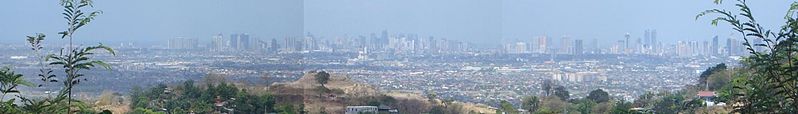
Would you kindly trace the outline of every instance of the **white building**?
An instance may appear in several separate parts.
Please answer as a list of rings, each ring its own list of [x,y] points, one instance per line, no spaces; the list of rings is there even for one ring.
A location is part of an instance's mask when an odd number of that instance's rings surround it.
[[[369,113],[374,113],[376,114],[378,111],[378,107],[376,106],[347,106],[345,112],[345,114],[352,114]]]

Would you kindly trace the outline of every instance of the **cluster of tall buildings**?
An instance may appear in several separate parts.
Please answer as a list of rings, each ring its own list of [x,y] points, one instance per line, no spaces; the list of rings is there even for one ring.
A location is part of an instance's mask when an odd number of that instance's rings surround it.
[[[195,49],[199,47],[199,43],[198,39],[194,38],[190,38],[178,37],[176,38],[170,39],[168,42],[168,48],[173,49]]]
[[[241,50],[251,50],[255,49],[255,47],[253,41],[259,41],[253,38],[249,34],[245,33],[236,34],[232,34],[228,37],[226,39],[222,33],[212,36],[211,43],[209,47],[214,50],[219,51]]]
[[[681,57],[700,56],[742,56],[748,54],[746,48],[741,44],[745,41],[741,41],[734,38],[729,38],[725,40],[725,45],[721,46],[720,40],[718,36],[714,36],[711,41],[712,42],[707,41],[703,41],[700,43],[697,41],[677,41],[676,45],[674,46],[676,55]],[[752,44],[761,44],[763,40],[759,39],[754,39]],[[756,48],[760,51],[764,49],[761,48]]]
[[[386,31],[382,31],[380,34],[372,33],[368,36],[363,35],[355,36],[346,36],[329,38],[317,37],[310,33],[305,36],[300,38],[292,37],[288,37],[280,39],[273,39],[270,41],[264,43],[273,45],[263,45],[267,48],[273,49],[272,51],[285,53],[318,51],[323,52],[376,52],[399,53],[439,53],[462,52],[470,50],[469,43],[459,41],[443,39],[439,39],[432,36],[426,37],[422,37],[416,34],[391,34]]]
[[[645,30],[642,37],[635,38],[635,35],[628,33],[618,40],[611,42],[606,48],[599,48],[597,38],[586,44],[584,40],[578,39],[573,39],[567,36],[562,36],[555,44],[553,39],[545,36],[538,37],[532,41],[516,41],[502,44],[503,53],[514,54],[536,53],[543,54],[569,54],[573,55],[586,54],[612,54],[635,55],[643,55],[674,56],[684,57],[701,56],[739,56],[747,54],[745,47],[741,44],[744,42],[737,39],[731,38],[726,39],[724,44],[716,35],[711,41],[678,41],[673,44],[664,45],[657,40],[657,30]],[[760,39],[753,39],[752,44],[760,44],[764,41]],[[764,50],[763,46],[755,49],[758,50]]]
[[[415,34],[391,34],[386,30],[378,34],[373,32],[369,36],[361,35],[352,37],[348,36],[328,38],[318,37],[310,33],[302,37],[289,37],[265,39],[257,39],[246,33],[236,34],[232,34],[228,36],[222,34],[212,35],[210,43],[206,46],[201,46],[197,39],[181,38],[174,38],[169,40],[169,49],[192,49],[207,48],[214,51],[255,51],[275,53],[318,52],[376,52],[399,53],[450,53],[465,52],[471,50],[472,44],[465,42],[434,37],[432,36],[425,37]]]
[[[589,43],[585,43],[585,41],[581,39],[572,39],[568,36],[564,36],[560,38],[558,43],[554,43],[553,39],[546,36],[541,36],[532,41],[517,41],[503,44],[503,48],[505,53],[514,54],[524,54],[528,53],[547,54],[569,54],[574,55],[585,54],[590,53],[588,54],[598,53],[598,44],[596,39],[594,39]]]
[[[638,37],[634,39],[632,33],[626,33],[622,39],[615,42],[607,49],[607,53],[612,54],[630,54],[653,55],[663,55],[662,43],[657,40],[657,30],[645,30],[642,38]]]

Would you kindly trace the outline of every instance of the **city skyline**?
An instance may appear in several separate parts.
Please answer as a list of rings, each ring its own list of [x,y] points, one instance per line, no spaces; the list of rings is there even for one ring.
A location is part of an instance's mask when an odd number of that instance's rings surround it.
[[[264,38],[274,38],[302,36],[308,32],[325,37],[338,37],[367,34],[374,31],[387,30],[399,33],[413,33],[472,42],[490,47],[501,44],[495,41],[511,41],[517,39],[532,40],[540,36],[556,36],[567,35],[575,39],[599,39],[600,44],[611,44],[625,33],[629,33],[635,38],[646,36],[641,30],[658,29],[660,41],[675,42],[679,40],[708,39],[714,36],[724,37],[731,33],[726,26],[710,27],[708,21],[694,20],[694,14],[712,6],[711,1],[692,1],[685,3],[678,1],[588,1],[584,4],[572,4],[566,1],[526,1],[506,0],[489,2],[481,1],[423,1],[419,0],[401,1],[373,1],[353,0],[331,1],[310,0],[286,2],[282,1],[224,1],[202,0],[192,2],[178,1],[97,1],[98,8],[109,14],[98,17],[102,19],[86,29],[98,32],[78,36],[83,40],[95,42],[117,42],[122,41],[155,42],[176,37],[198,38],[202,40],[211,35],[218,33],[245,33],[256,34]],[[52,23],[57,15],[34,15],[60,11],[43,1],[12,1],[22,5],[1,8],[0,16],[25,18],[6,18],[13,23],[3,23],[0,33],[0,39],[16,42],[24,42],[14,40],[38,32],[53,36],[57,23]],[[785,8],[761,7],[776,4],[784,4],[788,2],[755,2],[749,4],[758,9],[754,11],[765,25],[777,24]],[[141,4],[152,8],[148,10],[126,10]],[[158,17],[152,18],[130,19],[132,17]],[[667,8],[679,4],[682,8]],[[583,16],[591,18],[591,20],[579,19]],[[168,6],[187,6],[179,8],[172,8]],[[591,12],[580,12],[590,8]],[[106,29],[117,26],[124,28]],[[23,11],[32,13],[12,13]],[[639,11],[633,9],[647,9]],[[657,12],[656,15],[648,12]],[[41,24],[48,26],[36,26]]]

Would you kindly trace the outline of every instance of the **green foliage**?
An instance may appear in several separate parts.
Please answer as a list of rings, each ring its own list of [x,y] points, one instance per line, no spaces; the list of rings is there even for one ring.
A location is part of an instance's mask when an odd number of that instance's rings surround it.
[[[216,109],[214,104],[218,100],[227,103],[222,107],[226,108],[233,109],[237,112],[248,112],[257,113],[276,112],[275,109],[276,99],[271,95],[267,94],[261,95],[257,95],[250,93],[246,90],[240,89],[230,84],[222,83],[217,85],[209,84],[206,85],[205,89],[195,86],[194,81],[189,80],[184,82],[181,86],[171,88],[166,85],[162,84],[152,87],[147,90],[143,90],[137,87],[131,91],[131,108],[136,109],[159,110],[166,109],[172,112],[192,112],[199,113],[226,112],[227,110]]]
[[[542,97],[541,100],[541,108],[538,109],[538,112],[544,112],[548,111],[558,113],[562,112],[570,106],[569,102],[564,101],[559,98],[555,96],[549,96],[547,97]]]
[[[718,72],[723,71],[727,69],[727,66],[723,63],[719,64],[715,65],[717,66],[711,67],[710,67],[706,70],[701,73],[699,77],[699,82],[701,82],[697,85],[704,85],[708,83],[709,83],[708,78],[712,75],[717,73]]]
[[[527,96],[522,99],[522,108],[530,112],[534,112],[538,110],[540,107],[540,100],[535,96]]]
[[[645,107],[647,108],[652,106],[656,99],[656,95],[653,93],[650,92],[646,93],[637,97],[638,99],[634,101],[633,105],[631,106],[638,107]]]
[[[764,112],[773,113],[794,113],[798,112],[798,71],[796,53],[796,41],[798,41],[798,15],[794,15],[798,12],[798,2],[793,2],[784,17],[785,21],[783,25],[776,31],[766,29],[755,20],[752,10],[748,6],[745,0],[738,0],[734,7],[739,8],[737,13],[721,9],[715,9],[707,10],[698,14],[696,18],[712,14],[717,14],[717,17],[711,20],[712,25],[716,25],[720,22],[726,22],[742,37],[745,42],[743,44],[752,55],[743,60],[745,67],[745,71],[751,74],[745,79],[735,79],[733,89],[728,92],[733,94],[730,104],[736,104],[734,113],[760,113]],[[752,45],[751,40],[761,40],[765,42]],[[715,4],[722,4],[721,0],[716,0]]]
[[[587,99],[589,99],[596,102],[597,103],[601,103],[606,102],[610,100],[609,94],[601,89],[596,89],[598,90],[591,91],[587,97]]]
[[[500,102],[501,111],[508,114],[518,114],[517,110],[516,110],[510,102],[506,101],[505,102],[504,100]]]
[[[32,83],[25,81],[22,74],[18,74],[6,67],[7,68],[0,68],[0,93],[2,93],[2,96],[0,96],[0,101],[5,101],[4,99],[7,94],[9,94],[20,93],[20,92],[17,88],[20,86],[30,86],[33,84]]]
[[[64,8],[62,14],[67,21],[68,28],[64,31],[60,32],[62,39],[68,38],[69,42],[68,49],[61,49],[61,54],[48,54],[42,53],[43,46],[42,43],[45,39],[46,35],[38,32],[36,35],[28,36],[26,40],[36,56],[40,67],[38,75],[44,83],[55,82],[59,82],[51,67],[56,66],[64,69],[63,86],[58,95],[53,98],[39,99],[30,99],[19,95],[15,98],[8,100],[3,99],[1,107],[3,108],[1,113],[96,113],[87,105],[71,98],[73,88],[82,81],[86,81],[83,74],[79,71],[85,70],[89,70],[97,66],[101,66],[109,70],[111,66],[102,61],[92,59],[91,56],[95,54],[95,50],[103,50],[115,56],[113,49],[102,45],[79,48],[72,44],[73,36],[80,28],[86,25],[94,19],[101,12],[97,11],[92,11],[87,14],[83,12],[88,8],[92,8],[92,0],[60,0],[60,5]],[[24,80],[23,75],[17,74],[7,68],[0,71],[0,79],[3,98],[9,93],[22,93],[17,89],[20,85],[25,86],[31,86],[33,84]],[[22,103],[19,107],[14,101]],[[43,84],[38,85],[40,88]],[[72,109],[79,109],[74,111]]]
[[[629,102],[623,101],[618,101],[616,102],[615,102],[614,106],[610,112],[610,113],[615,114],[630,114],[633,113],[629,110],[631,109],[633,104]]]
[[[561,100],[566,101],[569,99],[570,99],[570,95],[569,90],[568,92],[564,86],[558,86],[558,87],[554,89],[554,95],[561,99]]]
[[[330,74],[324,71],[322,71],[318,72],[315,76],[315,79],[317,83],[321,84],[321,85],[323,88],[325,83],[326,85],[330,79]]]
[[[685,99],[683,95],[676,93],[678,94],[669,94],[658,100],[656,102],[653,108],[653,109],[656,113],[675,114],[680,112],[683,108],[682,104],[683,104]]]
[[[438,96],[437,95],[437,94],[431,91],[427,91],[426,93],[427,93],[426,95],[427,99],[429,102],[434,104],[436,103],[435,98],[436,100]]]
[[[429,112],[429,114],[446,114],[445,110],[443,106],[435,106],[431,108]]]
[[[140,108],[136,108],[131,112],[128,114],[166,114],[163,112],[159,112],[148,109]]]
[[[581,100],[577,100],[574,106],[574,107],[576,110],[578,112],[582,114],[591,114],[592,112],[593,107],[597,105],[597,103],[596,102],[589,99],[579,99]]]
[[[556,85],[550,80],[544,80],[542,84],[541,82],[542,91],[544,91],[544,96],[547,96],[551,95],[552,90],[554,85]]]
[[[299,113],[303,111],[301,110],[305,110],[301,108],[295,108],[295,106],[293,105],[279,105],[281,106],[277,106],[277,110],[278,114],[301,114]]]

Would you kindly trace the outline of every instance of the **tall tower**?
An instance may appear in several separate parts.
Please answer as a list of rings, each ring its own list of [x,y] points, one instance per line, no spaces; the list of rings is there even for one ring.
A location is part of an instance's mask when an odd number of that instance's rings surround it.
[[[229,48],[234,49],[239,49],[239,36],[240,38],[239,34],[231,34],[231,35],[228,41],[229,41],[228,44]]]
[[[574,45],[573,52],[574,55],[579,55],[583,53],[583,40],[580,40],[578,39],[574,41]]]
[[[223,49],[227,48],[227,43],[225,39],[224,39],[222,34],[221,33],[213,36],[212,37],[212,48],[215,50],[225,50]]]
[[[719,40],[717,35],[713,37],[711,45],[709,51],[710,54],[708,55],[717,56],[720,54],[718,53],[719,47]]]
[[[538,52],[541,53],[547,53],[548,47],[547,48],[548,44],[548,40],[547,37],[543,36],[539,37],[538,38],[538,47],[539,45],[538,50],[539,48]]]
[[[650,43],[652,46],[652,48],[653,52],[657,53],[658,52],[660,47],[659,46],[659,42],[657,40],[657,32],[654,28],[654,30],[651,30],[650,33],[650,41],[651,39]]]
[[[625,54],[629,54],[630,50],[631,52],[630,47],[630,41],[631,43],[630,39],[631,37],[630,33],[626,33],[625,35],[624,46],[622,50],[623,50]]]
[[[251,48],[252,47],[251,44],[252,44],[251,42],[252,40],[249,34],[245,33],[239,35],[240,38],[238,42],[239,43],[238,45],[238,49],[241,50],[247,50]]]
[[[644,33],[644,37],[643,41],[644,40],[643,44],[647,47],[651,46],[652,43],[650,31],[649,30],[645,30]]]
[[[572,54],[573,48],[573,43],[569,36],[563,36],[561,40],[560,51],[561,54]]]

